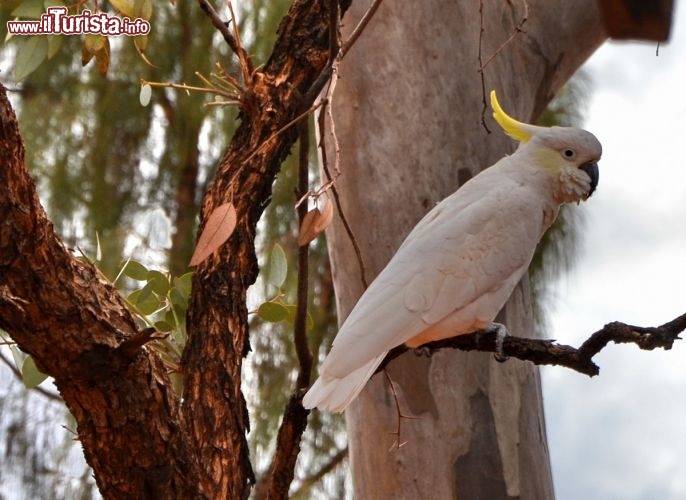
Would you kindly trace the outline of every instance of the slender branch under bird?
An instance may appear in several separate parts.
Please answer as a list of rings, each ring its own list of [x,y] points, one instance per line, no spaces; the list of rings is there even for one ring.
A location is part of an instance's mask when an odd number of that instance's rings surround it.
[[[547,339],[537,339],[507,336],[502,345],[502,355],[531,362],[537,365],[556,365],[565,367],[590,376],[599,375],[600,367],[593,361],[593,357],[611,342],[618,344],[635,344],[643,350],[653,350],[659,348],[666,350],[671,349],[675,341],[680,339],[679,334],[686,330],[686,313],[669,322],[657,327],[641,327],[618,322],[609,323],[594,333],[582,344],[577,348]],[[496,332],[482,330],[469,334],[427,343],[422,348],[434,349],[451,348],[467,351],[498,352]],[[376,371],[381,371],[391,360],[411,349],[403,345],[392,349]]]

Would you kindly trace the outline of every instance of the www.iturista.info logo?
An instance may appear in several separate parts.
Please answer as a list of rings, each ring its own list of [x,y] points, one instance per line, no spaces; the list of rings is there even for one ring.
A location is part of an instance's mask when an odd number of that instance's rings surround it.
[[[80,14],[72,15],[67,15],[67,7],[49,7],[46,13],[42,14],[40,20],[7,21],[7,26],[10,34],[17,35],[64,34],[72,35],[81,34],[98,34],[110,36],[126,35],[130,36],[145,35],[150,32],[150,25],[148,21],[138,18],[134,20],[112,16],[102,13],[92,13],[88,10],[84,10]]]

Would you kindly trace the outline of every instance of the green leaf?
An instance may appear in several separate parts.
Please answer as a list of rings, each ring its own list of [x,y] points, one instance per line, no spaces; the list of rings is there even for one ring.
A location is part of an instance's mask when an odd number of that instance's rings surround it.
[[[168,309],[167,309],[164,315],[164,321],[169,324],[172,325],[172,329],[174,329],[179,326],[178,325],[177,318],[174,313],[174,311],[170,308]]]
[[[139,97],[140,104],[144,107],[148,106],[150,102],[152,94],[152,89],[149,83],[141,86]]]
[[[290,324],[294,326],[295,322],[295,316],[297,309],[297,305],[287,304],[283,307],[286,307],[288,311],[288,316],[287,320]],[[312,329],[314,325],[314,321],[309,312],[307,312],[306,319],[306,330]]]
[[[169,332],[173,330],[175,328],[171,324],[165,321],[158,321],[154,323],[154,325],[155,329],[160,332]]]
[[[45,380],[48,376],[40,371],[37,367],[34,360],[31,356],[27,356],[23,363],[21,368],[22,378],[24,384],[28,389],[33,388],[37,386]]]
[[[23,79],[35,70],[46,59],[48,52],[48,42],[46,36],[34,36],[17,37],[17,54],[15,62],[15,78],[18,82]]]
[[[192,288],[192,284],[193,272],[188,272],[179,277],[174,278],[174,286],[177,291],[187,300],[190,295]]]
[[[91,52],[84,46],[86,45],[82,45],[81,52],[81,62],[83,67],[84,67],[93,59],[94,55],[95,54]]]
[[[48,52],[47,56],[49,60],[57,53],[62,44],[64,40],[64,36],[54,35],[47,35],[48,45]]]
[[[109,3],[120,13],[130,18],[134,18],[135,9],[135,5],[133,0],[109,0]]]
[[[149,21],[152,16],[153,7],[152,4],[152,0],[134,0],[134,17],[139,18]]]
[[[152,288],[148,282],[142,289],[134,291],[128,296],[128,300],[135,305],[139,312],[144,315],[147,316],[153,313],[162,307],[164,305],[160,301],[152,292]]]
[[[129,260],[123,269],[123,273],[127,276],[135,280],[139,281],[143,281],[147,280],[149,269],[139,262],[133,260]]]
[[[280,289],[287,277],[288,264],[285,252],[279,244],[275,244],[271,253],[267,273],[267,281],[274,286]]]
[[[161,272],[156,270],[151,270],[146,277],[148,284],[151,288],[153,292],[160,296],[166,296],[170,289],[170,284],[169,280],[167,276]]]
[[[137,304],[143,303],[143,302],[147,301],[149,297],[153,295],[152,285],[151,287],[150,283],[146,283],[146,285],[140,290],[140,294],[138,297]]]
[[[148,36],[150,35],[138,35],[133,37],[133,41],[138,50],[142,53],[145,53],[147,47],[148,41]]]
[[[26,356],[16,345],[9,345],[10,349],[17,369],[20,370],[25,360]]]
[[[12,16],[25,18],[32,19],[40,19],[42,14],[45,13],[43,0],[28,0],[23,2],[16,8],[11,12]]]
[[[60,0],[44,0],[44,3],[43,1],[45,12],[47,12],[48,7],[51,7],[66,6],[64,2]]]
[[[100,261],[102,260],[102,250],[99,238],[99,234],[96,230],[95,236],[96,234],[96,253],[95,260],[99,262]]]
[[[104,40],[104,44],[103,48],[95,53],[96,66],[99,72],[102,76],[106,76],[108,71],[110,60],[110,48],[109,39],[105,37]]]
[[[84,48],[90,52],[90,53],[94,54],[105,47],[105,43],[107,38],[101,35],[97,34],[86,34],[84,38]]]
[[[265,302],[259,306],[257,313],[259,317],[265,321],[270,322],[279,322],[287,319],[289,315],[288,309],[282,304],[275,302]]]
[[[169,293],[169,297],[176,311],[180,318],[185,316],[186,311],[188,307],[188,302],[191,291],[193,272],[190,272],[178,277],[173,278],[173,287]]]

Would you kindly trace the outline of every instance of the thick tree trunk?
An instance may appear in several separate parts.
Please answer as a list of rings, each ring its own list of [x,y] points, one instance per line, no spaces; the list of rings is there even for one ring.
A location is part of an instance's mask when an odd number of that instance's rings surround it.
[[[335,119],[341,150],[341,176],[336,184],[343,199],[343,209],[354,230],[370,280],[381,270],[414,224],[437,202],[455,190],[460,184],[513,149],[513,143],[500,132],[483,106],[486,91],[496,88],[505,110],[524,121],[535,119],[552,96],[605,38],[595,1],[570,2],[537,0],[506,2],[483,0],[483,33],[480,28],[480,2],[433,1],[429,2],[385,2],[342,65],[334,102]],[[376,375],[347,412],[351,465],[356,498],[431,498],[494,499],[504,498],[549,499],[553,494],[538,371],[531,365],[514,360],[499,365],[487,354],[444,351],[427,358],[408,353],[390,363],[388,372],[397,390],[402,413],[420,418],[401,420],[399,440],[408,444],[390,451],[398,425],[398,411],[384,375]],[[345,319],[363,290],[355,254],[342,225],[338,221],[328,233],[340,317]],[[527,336],[533,333],[527,280],[522,280],[500,317],[514,335]],[[367,6],[355,2],[345,26],[351,27]],[[480,77],[479,54],[485,66],[485,90]],[[482,115],[492,134],[481,124]]]
[[[197,494],[197,468],[192,451],[179,428],[179,399],[173,391],[164,367],[159,358],[147,349],[132,349],[125,341],[136,337],[138,329],[130,312],[125,307],[117,291],[101,277],[93,266],[73,257],[55,233],[38,201],[34,184],[25,167],[23,146],[13,111],[2,86],[0,90],[0,327],[8,332],[24,351],[32,355],[41,369],[55,378],[55,383],[76,421],[78,433],[88,462],[95,470],[99,489],[105,498],[194,498]]]
[[[220,203],[233,202],[239,217],[231,239],[196,269],[187,320],[189,338],[181,363],[186,386],[182,403],[174,391],[162,361],[143,342],[144,336],[116,290],[92,266],[72,256],[55,233],[38,200],[34,184],[24,165],[24,152],[17,123],[4,89],[0,86],[0,325],[24,351],[32,355],[41,369],[51,375],[76,420],[87,461],[94,469],[98,487],[105,498],[234,499],[247,498],[254,480],[245,436],[249,428],[247,409],[241,391],[241,364],[249,349],[246,292],[257,276],[254,242],[257,222],[270,197],[271,187],[280,166],[297,137],[296,127],[285,127],[312,104],[303,100],[315,83],[329,59],[329,1],[295,0],[280,26],[277,43],[269,62],[249,75],[241,110],[241,124],[218,168],[217,175],[203,200],[203,221]],[[292,459],[272,473],[278,479],[274,492],[285,499],[292,474]],[[297,420],[291,427],[304,427],[307,412],[301,407],[286,416]],[[287,444],[297,453],[299,434]],[[340,1],[341,10],[350,2]]]

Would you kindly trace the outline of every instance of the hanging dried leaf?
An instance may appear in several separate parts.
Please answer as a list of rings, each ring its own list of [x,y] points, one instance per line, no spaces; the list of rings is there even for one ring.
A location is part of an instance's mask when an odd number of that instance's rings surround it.
[[[236,211],[231,202],[220,205],[210,215],[200,236],[190,262],[190,266],[195,266],[201,263],[227,240],[234,230],[236,225],[237,218]]]
[[[307,212],[303,219],[302,223],[300,227],[298,240],[297,242],[299,246],[304,246],[308,244],[315,238],[317,234],[314,229],[314,220],[316,216],[321,212],[316,208],[308,212]]]
[[[329,226],[332,221],[333,217],[333,205],[329,199],[326,199],[320,211],[320,217],[316,218],[314,222],[314,228],[317,234],[325,230]]]
[[[318,234],[325,230],[331,222],[333,217],[333,207],[329,200],[326,200],[322,209],[316,208],[308,212],[303,219],[300,229],[300,233],[298,239],[298,246],[305,246],[315,239]]]

